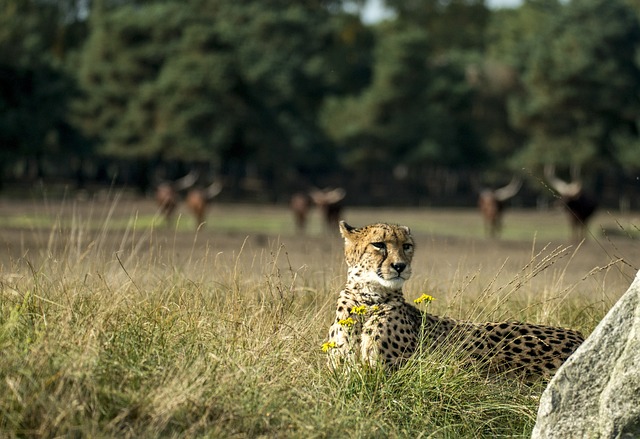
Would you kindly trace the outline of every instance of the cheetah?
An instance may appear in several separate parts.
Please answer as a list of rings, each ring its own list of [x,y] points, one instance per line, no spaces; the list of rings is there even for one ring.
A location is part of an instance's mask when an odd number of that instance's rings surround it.
[[[412,274],[411,263],[414,251],[414,242],[409,227],[380,223],[357,228],[340,221],[339,228],[345,243],[345,258],[348,268],[346,283],[338,298],[335,320],[329,330],[328,341],[323,345],[329,356],[329,366],[334,369],[346,364],[363,363],[373,367],[379,363],[388,370],[398,369],[419,347],[432,348],[453,345],[458,346],[462,355],[473,362],[478,362],[492,374],[501,373],[516,374],[526,379],[549,378],[583,341],[584,337],[578,332],[570,329],[518,322],[474,323],[423,312],[405,300],[402,287]]]

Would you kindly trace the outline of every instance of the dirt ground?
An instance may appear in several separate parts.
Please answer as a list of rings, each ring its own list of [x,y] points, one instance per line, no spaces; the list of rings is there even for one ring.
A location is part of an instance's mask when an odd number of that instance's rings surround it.
[[[308,231],[303,234],[296,232],[288,208],[280,206],[216,205],[210,209],[207,226],[196,231],[187,212],[179,210],[176,227],[163,225],[152,200],[114,199],[83,201],[32,201],[0,200],[0,270],[5,273],[15,270],[20,261],[28,260],[32,263],[40,259],[68,253],[70,248],[79,253],[99,244],[99,251],[107,255],[135,247],[138,252],[156,251],[159,263],[182,266],[205,257],[231,268],[241,266],[243,270],[260,275],[274,268],[291,271],[309,279],[330,276],[326,283],[337,285],[343,275],[342,242],[336,230],[325,231],[318,212],[312,212]],[[472,286],[479,292],[489,287],[497,289],[514,282],[528,282],[528,289],[573,289],[575,294],[602,295],[613,301],[623,293],[640,266],[640,244],[628,235],[636,234],[640,223],[633,214],[624,215],[601,212],[591,225],[592,234],[582,244],[569,242],[566,220],[562,212],[513,210],[505,217],[505,239],[489,240],[484,237],[481,220],[474,209],[431,209],[351,208],[345,211],[345,219],[356,226],[379,221],[386,221],[410,225],[418,242],[411,289],[419,291],[425,288],[447,294]],[[610,232],[603,236],[602,229]]]

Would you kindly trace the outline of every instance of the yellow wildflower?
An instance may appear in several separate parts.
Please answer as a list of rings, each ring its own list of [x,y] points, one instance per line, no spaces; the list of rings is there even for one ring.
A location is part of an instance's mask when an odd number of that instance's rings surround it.
[[[434,300],[434,297],[431,296],[427,294],[422,294],[421,296],[415,299],[414,298],[414,303],[419,304],[423,302],[425,302],[429,303]]]
[[[323,352],[327,352],[331,349],[335,348],[336,347],[336,343],[334,341],[331,341],[323,343],[321,348]]]
[[[379,307],[378,305],[374,305],[369,308],[369,310],[373,313],[374,313],[378,311],[379,311]]]
[[[351,314],[360,315],[365,315],[367,312],[367,306],[365,305],[359,305],[361,306],[356,306],[351,309]]]
[[[338,321],[338,325],[339,324],[342,326],[350,327],[354,325],[355,323],[354,319],[350,317],[346,318],[348,319],[343,319]]]

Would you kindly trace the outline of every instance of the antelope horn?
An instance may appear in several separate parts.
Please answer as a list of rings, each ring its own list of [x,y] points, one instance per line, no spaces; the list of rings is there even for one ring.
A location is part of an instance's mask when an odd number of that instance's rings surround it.
[[[544,170],[545,176],[552,188],[556,190],[561,196],[571,197],[577,195],[581,191],[582,187],[581,182],[576,182],[568,183],[562,180],[555,175],[555,166],[550,164],[546,165]]]
[[[499,188],[494,191],[494,197],[499,201],[505,201],[513,197],[517,194],[521,187],[523,182],[519,176],[514,176],[510,182],[506,186]]]
[[[309,195],[313,201],[314,203],[319,204],[323,203],[325,201],[324,198],[324,192],[321,190],[317,188],[313,188],[309,193]]]
[[[210,200],[216,197],[222,190],[223,186],[222,182],[217,180],[218,181],[215,181],[209,186],[205,189],[207,199]]]
[[[332,204],[336,203],[340,201],[345,197],[346,193],[346,191],[342,188],[335,188],[337,189],[329,190],[325,190],[325,199],[327,203]]]
[[[309,193],[309,194],[313,201],[317,204],[331,204],[336,203],[343,199],[346,195],[346,191],[342,188],[338,188],[334,189],[330,188],[319,189],[314,187]]]
[[[188,174],[175,181],[173,184],[175,190],[183,190],[191,187],[195,184],[199,177],[199,173],[195,171],[191,170]]]

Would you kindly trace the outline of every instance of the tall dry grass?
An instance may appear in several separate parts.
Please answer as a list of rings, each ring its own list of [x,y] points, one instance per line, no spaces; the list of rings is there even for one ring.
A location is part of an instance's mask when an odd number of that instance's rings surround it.
[[[175,244],[186,236],[148,227],[139,228],[134,214],[127,229],[115,233],[110,227],[112,207],[97,214],[103,225],[96,230],[88,226],[90,220],[75,214],[34,238],[42,244],[41,252],[24,251],[1,268],[0,289],[0,437],[372,437],[529,437],[543,384],[530,386],[504,379],[488,379],[479,371],[466,369],[446,350],[421,354],[396,374],[388,375],[376,370],[355,370],[346,375],[329,372],[320,348],[332,317],[334,301],[344,276],[340,253],[330,251],[313,266],[292,264],[286,246],[275,240],[255,249],[250,238],[237,248],[222,252],[193,238],[192,246]],[[511,318],[575,327],[589,333],[612,303],[593,307],[594,300],[575,294],[576,286],[565,282],[563,267],[571,265],[572,247],[544,247],[532,251],[530,261],[515,271],[503,268],[493,273],[469,272],[460,266],[449,284],[434,286],[431,277],[419,275],[408,284],[407,296],[416,297],[426,290],[436,297],[432,311],[475,320]],[[531,285],[544,276],[542,284]]]

